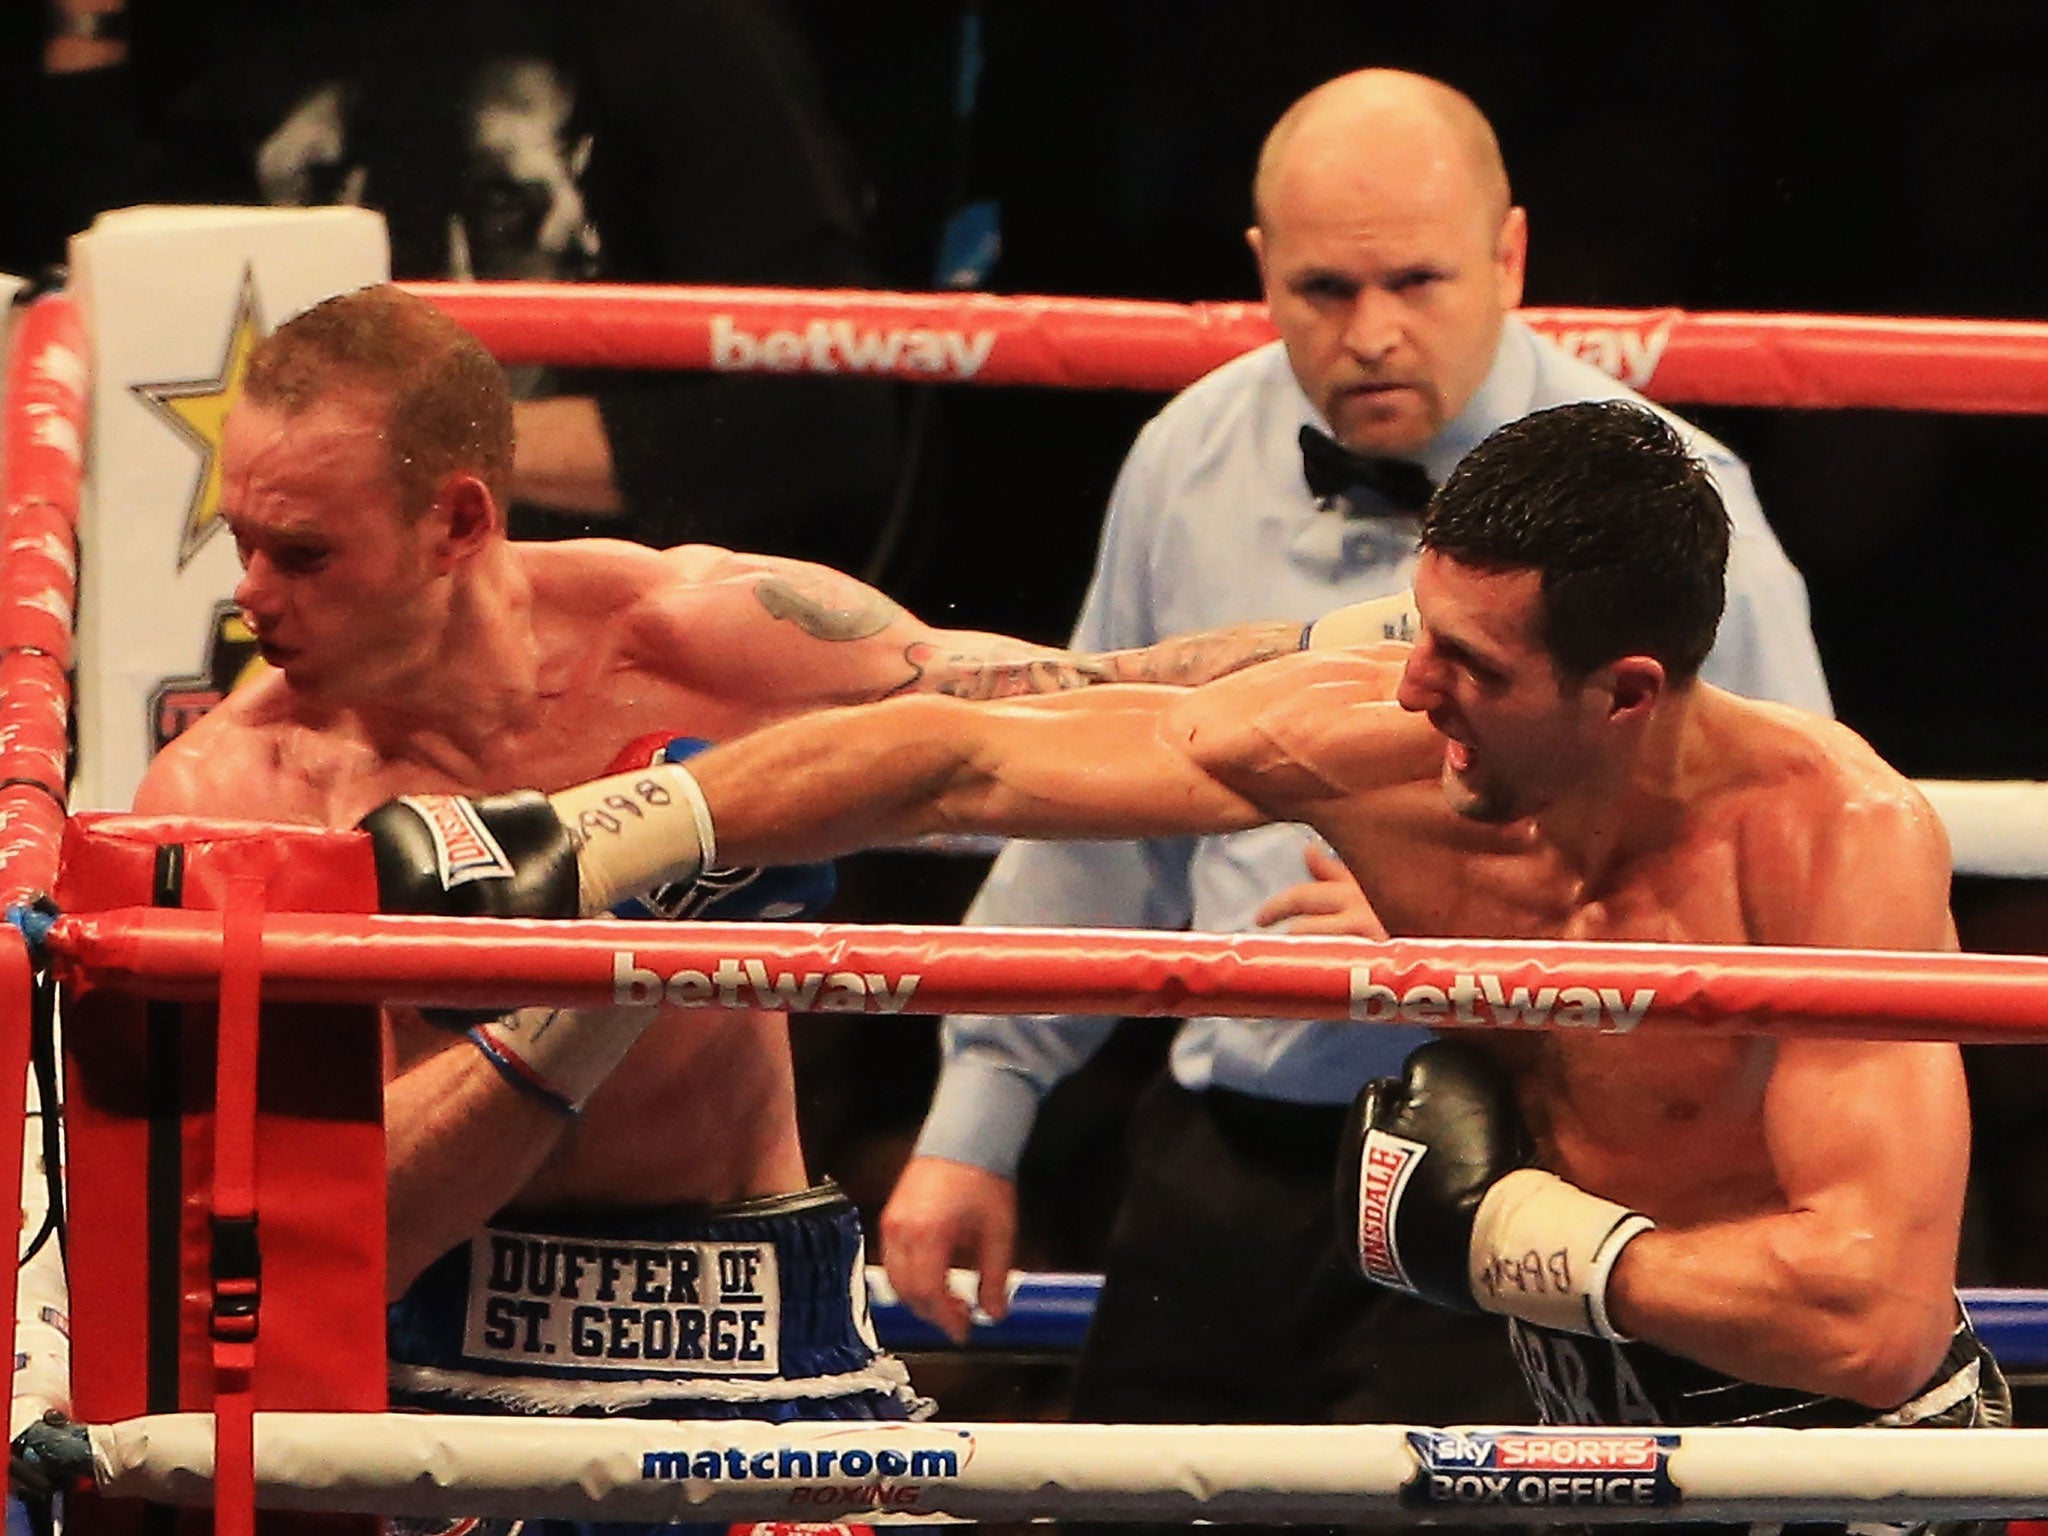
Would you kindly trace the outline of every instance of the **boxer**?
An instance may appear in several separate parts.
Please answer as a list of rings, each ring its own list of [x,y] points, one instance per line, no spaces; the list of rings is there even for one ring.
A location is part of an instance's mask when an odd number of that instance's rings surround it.
[[[1300,820],[1328,840],[1392,935],[1953,949],[1942,826],[1913,786],[1842,725],[1783,706],[1748,701],[1697,681],[1723,607],[1728,522],[1714,486],[1667,425],[1636,406],[1610,401],[1559,407],[1499,428],[1434,495],[1423,521],[1416,642],[1286,656],[1190,690],[1115,688],[983,705],[908,698],[807,716],[715,748],[686,766],[721,860],[806,859],[948,827],[1029,836],[1181,835]],[[2001,1423],[2010,1396],[1962,1318],[1953,1289],[1970,1131],[1963,1077],[1954,1045],[1629,1031],[1649,1002],[1619,996],[1476,1035],[1502,1075],[1494,1085],[1423,1058],[1362,1108],[1344,1219],[1371,1279],[1520,1319],[1529,1385],[1555,1418],[1717,1419],[1716,1402],[1762,1405],[1791,1422]],[[1466,995],[1412,998],[1417,1019],[1501,1025],[1476,981]],[[1661,1386],[1618,1374],[1653,1351],[1688,1367]],[[1378,1178],[1359,1161],[1372,1145],[1406,1159],[1406,1179]],[[639,823],[605,836],[654,859]],[[1690,1386],[1718,1381],[1742,1390],[1690,1398]]]
[[[1188,648],[1094,658],[920,623],[878,592],[825,567],[695,545],[660,551],[614,541],[511,544],[502,515],[511,460],[511,404],[503,373],[482,348],[426,301],[385,286],[334,298],[292,319],[256,347],[223,431],[221,513],[244,567],[235,594],[267,668],[166,748],[147,770],[134,809],[349,826],[388,801],[404,804],[370,819],[384,898],[392,910],[598,912],[666,883],[668,863],[620,863],[604,793],[563,809],[583,846],[580,862],[545,802],[492,803],[513,789],[563,790],[604,775],[624,744],[647,735],[725,737],[824,706],[926,692],[988,697],[1128,679],[1196,678],[1300,643],[1299,625],[1256,626]],[[810,1179],[799,1143],[783,1017],[737,1011],[652,1029],[648,1010],[528,1010],[451,1029],[404,1008],[388,1012],[389,1291],[404,1392],[425,1397],[680,1411],[905,1415],[923,1406],[866,1328],[860,1229],[842,1195]],[[666,828],[695,829],[693,801],[634,803]],[[643,752],[624,782],[681,785]],[[691,878],[713,854],[706,829],[692,834]],[[490,878],[515,862],[530,873],[509,892]]]

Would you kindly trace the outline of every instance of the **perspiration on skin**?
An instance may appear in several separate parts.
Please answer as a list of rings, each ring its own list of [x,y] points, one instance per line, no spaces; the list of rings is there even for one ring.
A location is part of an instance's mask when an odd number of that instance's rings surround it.
[[[135,809],[348,826],[397,795],[557,790],[603,775],[620,747],[649,733],[725,738],[816,708],[939,689],[984,697],[1254,659],[1299,642],[1298,626],[1250,626],[1221,648],[1083,658],[1001,637],[927,627],[860,582],[824,567],[695,545],[662,551],[606,540],[511,545],[504,535],[498,454],[470,443],[466,417],[445,398],[409,401],[406,426],[449,421],[441,439],[394,458],[394,390],[446,376],[489,397],[492,418],[507,401],[502,374],[474,341],[426,302],[385,287],[327,301],[261,343],[250,376],[271,382],[236,404],[224,431],[222,513],[244,567],[235,595],[268,667],[159,755],[139,788]],[[786,1030],[781,1015],[737,1012],[645,1032],[575,1124],[511,1090],[478,1050],[391,1009],[387,1116],[393,1293],[505,1204],[714,1203],[804,1187]]]
[[[1417,646],[1285,658],[1182,694],[1121,689],[986,706],[922,697],[808,718],[717,749],[695,764],[727,857],[783,861],[947,829],[1043,836],[1167,835],[1232,830],[1272,819],[1307,822],[1345,858],[1389,932],[1427,935],[1951,949],[1945,839],[1924,800],[1843,726],[1697,684],[1668,692],[1650,718],[1604,726],[1584,693],[1564,690],[1516,621],[1487,638],[1472,626],[1489,576],[1428,556],[1416,587],[1424,628]],[[1947,1344],[1968,1135],[1959,1061],[1953,1046],[1658,1035],[1651,1039],[1544,1036],[1504,1041],[1546,1168],[1659,1221],[1622,1254],[1608,1300],[1621,1330],[1743,1379],[1822,1391],[1887,1409],[1919,1388]],[[1499,771],[1518,794],[1533,741],[1569,717],[1579,723],[1512,823],[1463,816],[1443,787]],[[1462,746],[1434,731],[1431,713],[1456,721]]]

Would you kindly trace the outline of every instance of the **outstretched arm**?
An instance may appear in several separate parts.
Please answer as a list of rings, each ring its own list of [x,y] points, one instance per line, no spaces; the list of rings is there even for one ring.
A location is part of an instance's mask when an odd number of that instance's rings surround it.
[[[1249,623],[1162,640],[1149,646],[1101,654],[1093,659],[1107,671],[1109,681],[1197,685],[1224,677],[1256,663],[1300,651],[1368,647],[1390,641],[1412,642],[1419,626],[1411,591],[1340,607],[1305,626],[1286,621]]]
[[[712,749],[690,764],[710,810],[720,862],[772,863],[827,856],[941,831],[964,830],[1032,837],[1127,837],[1241,829],[1268,819],[1261,809],[1211,776],[1175,739],[1173,708],[1180,696],[1168,689],[1134,687],[994,703],[971,703],[947,697],[912,697],[802,717]]]
[[[934,628],[908,614],[889,598],[846,574],[806,562],[693,548],[670,552],[676,578],[649,601],[644,635],[659,665],[710,694],[728,692],[742,679],[750,702],[793,709],[869,701],[904,694],[937,694],[980,701],[1058,693],[1113,682],[1195,686],[1291,653],[1413,637],[1413,607],[1407,593],[1339,610],[1307,627],[1290,621],[1257,622],[1163,641],[1136,649],[1086,654],[979,631]]]
[[[1186,690],[1133,686],[979,703],[940,695],[911,695],[795,716],[680,763],[606,776],[553,793],[548,802],[578,840],[583,911],[596,912],[653,885],[693,880],[704,867],[805,862],[945,831],[975,831],[1031,838],[1132,838],[1234,831],[1276,820],[1302,820],[1356,844],[1368,839],[1376,790],[1409,782],[1435,764],[1429,727],[1387,699],[1399,663],[1385,655],[1350,650],[1340,654],[1300,655]]]

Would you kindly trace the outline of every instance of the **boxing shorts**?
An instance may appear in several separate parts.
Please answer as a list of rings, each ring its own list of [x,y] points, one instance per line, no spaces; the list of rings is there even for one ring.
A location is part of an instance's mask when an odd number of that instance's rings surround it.
[[[1510,1336],[1521,1372],[1545,1423],[1690,1426],[1991,1428],[2010,1426],[2012,1397],[2001,1370],[1960,1311],[1947,1353],[1923,1389],[1904,1405],[1883,1415],[1849,1400],[1739,1380],[1639,1342],[1611,1342],[1510,1319]]]
[[[1518,1364],[1545,1423],[1684,1426],[2004,1428],[2012,1423],[2012,1396],[2001,1370],[1960,1311],[1948,1351],[1922,1390],[1901,1407],[1882,1414],[1849,1400],[1739,1380],[1638,1342],[1613,1342],[1547,1329],[1510,1318],[1510,1334]],[[2003,1536],[2003,1521],[1808,1523],[1758,1525],[1671,1522],[1635,1528],[1604,1526],[1555,1527],[1564,1536],[1615,1536],[1618,1530],[1636,1529],[1659,1536]]]
[[[912,1390],[903,1363],[882,1351],[869,1319],[861,1226],[852,1203],[830,1182],[798,1193],[724,1205],[501,1213],[478,1236],[435,1261],[387,1311],[393,1406],[466,1413],[562,1414],[701,1419],[907,1420],[927,1417],[934,1405]]]

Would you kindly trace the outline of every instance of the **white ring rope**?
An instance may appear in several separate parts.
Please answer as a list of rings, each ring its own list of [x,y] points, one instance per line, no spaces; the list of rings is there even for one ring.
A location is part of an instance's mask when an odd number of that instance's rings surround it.
[[[1921,780],[1915,782],[1945,824],[1951,845],[1953,866],[1956,874],[2028,879],[2048,878],[2048,784],[2034,781],[1963,781]]]
[[[980,1520],[1070,1517],[1265,1521],[1528,1520],[1537,1508],[1574,1521],[1677,1517],[1714,1520],[1889,1520],[2004,1518],[2048,1512],[2048,1431],[1889,1429],[1422,1429],[1391,1425],[1259,1426],[677,1422],[371,1414],[260,1413],[255,1417],[258,1502],[261,1507],[445,1517],[455,1515],[663,1522],[921,1515]],[[202,1505],[209,1498],[214,1432],[210,1414],[148,1416],[89,1431],[101,1491],[165,1503]]]

